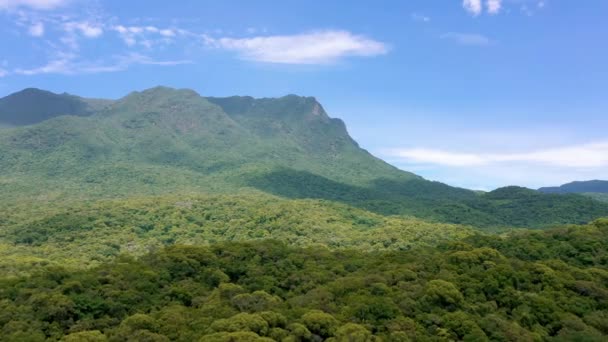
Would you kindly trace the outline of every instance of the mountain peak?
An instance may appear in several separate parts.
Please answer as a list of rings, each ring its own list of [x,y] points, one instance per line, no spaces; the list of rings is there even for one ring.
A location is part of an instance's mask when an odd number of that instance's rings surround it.
[[[43,94],[56,95],[60,95],[49,91],[33,87],[29,87],[19,91],[11,94],[6,97],[17,96],[19,96],[37,94]]]
[[[89,108],[89,104],[84,99],[66,93],[58,94],[48,91],[35,88],[27,88],[0,99],[0,123],[17,126],[33,124],[47,120],[57,116],[66,115],[86,116],[91,114]]]
[[[183,88],[175,88],[164,86],[159,85],[154,87],[149,88],[139,91],[134,91],[123,97],[121,100],[124,99],[138,97],[172,96],[181,96],[198,97],[202,97],[197,92],[191,89]]]
[[[309,97],[289,94],[284,96],[276,98],[254,98],[250,96],[212,97],[206,97],[209,101],[219,106],[228,114],[235,117],[264,118],[268,119],[273,118],[278,118],[290,120],[299,120],[306,119],[309,121],[313,119],[319,119],[323,122],[328,123],[331,121],[329,117],[322,106],[315,97]]]

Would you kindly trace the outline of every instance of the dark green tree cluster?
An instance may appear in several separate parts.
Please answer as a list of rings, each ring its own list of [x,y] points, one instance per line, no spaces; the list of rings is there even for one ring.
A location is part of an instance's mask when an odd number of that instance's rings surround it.
[[[366,252],[355,250],[330,250],[321,247],[299,248],[268,240],[253,242],[227,242],[204,247],[172,246],[135,259],[126,256],[88,270],[70,271],[58,268],[49,268],[27,277],[0,280],[0,337],[7,341],[372,341],[605,341],[608,337],[608,220],[599,220],[584,227],[568,227],[542,232],[522,232],[506,238],[495,236],[473,236],[461,241],[446,243],[439,248],[420,248],[408,251]]]

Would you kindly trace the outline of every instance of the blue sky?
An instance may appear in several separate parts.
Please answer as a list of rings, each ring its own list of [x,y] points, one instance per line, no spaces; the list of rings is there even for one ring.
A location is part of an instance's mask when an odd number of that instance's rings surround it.
[[[315,1],[168,1],[0,0],[0,97],[29,86],[92,97],[119,98],[129,92],[159,85],[193,89],[208,96],[249,95],[268,98],[292,93],[317,97],[331,116],[344,119],[352,135],[365,149],[403,169],[413,171],[427,178],[469,188],[490,189],[511,184],[536,187],[578,180],[608,178],[608,44],[608,1],[522,0]]]

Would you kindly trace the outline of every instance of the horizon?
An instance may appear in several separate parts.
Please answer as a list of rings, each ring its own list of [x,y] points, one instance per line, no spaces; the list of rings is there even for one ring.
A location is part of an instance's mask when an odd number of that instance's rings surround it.
[[[168,8],[160,1],[146,2],[145,6],[117,1],[43,0],[0,1],[0,26],[8,48],[0,53],[0,97],[31,87],[86,97],[113,98],[158,84],[195,90],[202,96],[232,96],[275,97],[289,93],[316,97],[330,116],[344,120],[352,137],[372,154],[401,169],[454,186],[485,191],[509,185],[523,186],[534,189],[577,181],[606,178],[608,174],[607,100],[602,90],[608,73],[608,50],[597,44],[608,34],[608,26],[602,23],[608,4],[598,2],[584,6],[564,2],[531,0],[471,1],[387,3],[383,8],[353,3],[339,19],[333,14],[343,7],[337,3],[276,4],[270,1],[205,4],[192,1]]]

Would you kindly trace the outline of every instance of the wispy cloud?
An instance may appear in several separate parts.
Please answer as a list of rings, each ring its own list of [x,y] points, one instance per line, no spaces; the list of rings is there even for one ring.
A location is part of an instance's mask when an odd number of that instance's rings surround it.
[[[26,7],[38,10],[49,10],[64,6],[68,4],[72,0],[0,0],[0,9],[16,9],[20,7]]]
[[[165,44],[171,43],[174,37],[181,36],[194,36],[196,35],[184,29],[176,28],[160,28],[152,25],[142,26],[135,26],[113,25],[110,30],[115,31],[127,46],[142,45],[149,48],[154,45]]]
[[[129,53],[131,54],[113,56],[110,61],[97,61],[91,62],[79,60],[77,55],[73,54],[65,54],[61,55],[42,66],[29,69],[16,69],[15,73],[20,75],[59,74],[69,75],[101,73],[116,72],[125,70],[134,65],[145,65],[172,66],[193,63],[189,60],[156,60],[148,56],[136,53]]]
[[[493,14],[498,14],[500,11],[502,7],[502,0],[487,0],[486,4],[487,6],[488,13]]]
[[[571,168],[584,169],[608,167],[608,141],[600,141],[581,145],[564,146],[518,153],[479,153],[457,152],[434,149],[419,148],[409,149],[397,149],[386,151],[387,156],[399,158],[405,162],[417,164],[430,164],[461,167],[498,165],[504,163],[526,163]]]
[[[475,16],[481,15],[482,11],[482,0],[463,0],[462,6],[466,11]]]
[[[479,46],[486,46],[492,44],[492,40],[485,36],[480,34],[452,32],[449,32],[442,35],[441,36],[442,39],[446,39],[451,40],[457,43],[462,45]]]
[[[292,35],[262,36],[243,38],[215,38],[207,37],[205,41],[208,45],[218,48],[238,52],[241,58],[252,61],[287,64],[323,64],[332,63],[349,56],[361,56],[366,57],[387,54],[389,47],[384,43],[345,31],[330,31],[332,30]]]
[[[532,16],[538,11],[542,10],[547,6],[548,2],[547,0],[529,0],[520,5],[520,12],[528,16]]]
[[[0,78],[4,77],[8,75],[8,71],[4,69],[0,68]]]
[[[104,31],[102,26],[103,25],[87,21],[71,21],[63,24],[63,29],[68,33],[79,33],[88,38],[96,38],[102,35]]]
[[[512,0],[508,1],[500,0],[462,0],[462,8],[470,14],[475,17],[482,15],[485,12],[491,15],[498,15],[506,6],[519,6],[520,12],[531,17],[537,10],[542,10],[547,4],[548,0]]]
[[[1,69],[12,75],[69,74],[108,72],[124,70],[133,65],[157,65],[162,66],[191,63],[190,59],[180,57],[205,48],[235,52],[239,58],[259,62],[290,64],[328,64],[353,56],[365,57],[386,54],[389,49],[386,44],[348,31],[333,30],[317,31],[292,35],[267,35],[266,29],[248,28],[245,37],[232,37],[218,30],[205,30],[201,32],[177,26],[176,22],[168,26],[141,20],[126,24],[117,18],[106,14],[92,6],[83,6],[79,12],[70,12],[59,7],[69,4],[70,0],[0,0],[0,9],[5,9],[19,31],[25,35],[41,38],[32,42],[36,47],[35,51],[43,54],[34,56],[40,63]],[[124,45],[111,41],[117,38],[123,41]],[[91,44],[92,39],[98,39],[100,44]],[[173,57],[158,59],[157,55]]]
[[[29,27],[28,31],[31,36],[37,37],[41,37],[44,35],[45,29],[44,25],[42,22],[38,22]]]

